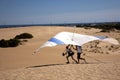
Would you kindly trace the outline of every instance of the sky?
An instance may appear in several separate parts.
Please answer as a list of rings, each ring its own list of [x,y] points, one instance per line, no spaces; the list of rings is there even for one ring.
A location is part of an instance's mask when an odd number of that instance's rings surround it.
[[[24,24],[47,24],[64,23],[78,23],[95,22],[111,22],[120,21],[120,0],[0,0],[0,25],[5,25],[5,24],[9,25]]]

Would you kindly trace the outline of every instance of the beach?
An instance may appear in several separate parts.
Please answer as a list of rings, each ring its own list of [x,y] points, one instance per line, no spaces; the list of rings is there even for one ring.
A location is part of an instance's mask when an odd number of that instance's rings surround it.
[[[83,50],[84,55],[82,55],[87,61],[89,63],[85,64],[83,60],[79,65],[75,63],[71,60],[70,59],[70,64],[66,64],[66,60],[65,56],[62,56],[62,54],[65,49],[65,45],[61,45],[53,47],[48,47],[40,49],[38,53],[32,55],[34,51],[38,48],[45,42],[58,33],[64,31],[70,32],[74,32],[74,28],[73,27],[45,26],[34,26],[32,27],[28,27],[10,28],[1,28],[0,31],[0,40],[3,39],[8,39],[13,38],[17,35],[23,33],[30,33],[34,36],[32,39],[28,39],[28,41],[16,47],[4,48],[0,48],[0,80],[62,80],[111,80],[120,80],[120,45],[119,45],[112,47],[110,46],[113,45],[109,43],[99,42],[98,48],[97,50],[94,46],[91,50],[91,45],[96,44],[93,42],[88,43],[82,46],[84,51]],[[91,35],[98,36],[96,35],[102,36],[102,35],[114,38],[120,40],[120,32],[118,31],[104,32],[99,32],[102,30],[92,28],[88,29],[80,28],[76,28],[75,31],[77,33]],[[74,57],[76,60],[76,53]]]

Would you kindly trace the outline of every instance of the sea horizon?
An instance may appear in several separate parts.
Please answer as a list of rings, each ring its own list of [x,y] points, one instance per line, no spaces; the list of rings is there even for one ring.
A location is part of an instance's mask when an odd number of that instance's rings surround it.
[[[93,25],[94,24],[95,25],[107,23],[109,24],[110,23],[120,23],[120,22],[87,22],[83,23],[60,23],[46,24],[3,24],[5,25],[1,24],[0,27],[1,28],[11,28],[15,27],[13,28],[18,27],[27,27],[30,26],[28,27],[35,26],[67,26],[72,27],[78,25],[82,25],[80,26],[87,25]]]

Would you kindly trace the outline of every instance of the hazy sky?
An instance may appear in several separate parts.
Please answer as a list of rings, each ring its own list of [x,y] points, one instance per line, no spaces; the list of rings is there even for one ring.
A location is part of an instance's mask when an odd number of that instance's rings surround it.
[[[120,21],[120,0],[0,0],[0,24],[40,24],[57,23],[74,23],[95,22],[103,22],[116,21]]]

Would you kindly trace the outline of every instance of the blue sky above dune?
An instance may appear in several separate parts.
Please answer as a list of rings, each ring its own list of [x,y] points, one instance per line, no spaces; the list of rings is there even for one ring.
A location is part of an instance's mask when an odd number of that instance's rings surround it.
[[[41,24],[58,23],[74,23],[95,22],[103,22],[116,21],[120,21],[120,0],[0,0],[0,24]]]

